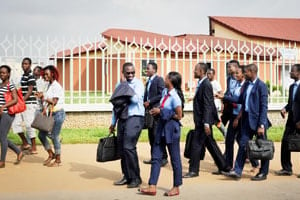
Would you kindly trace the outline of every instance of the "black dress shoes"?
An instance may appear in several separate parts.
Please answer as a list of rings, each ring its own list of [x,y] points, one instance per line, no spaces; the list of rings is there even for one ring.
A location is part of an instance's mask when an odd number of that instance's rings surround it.
[[[144,160],[143,163],[146,164],[152,164],[152,160],[151,159],[149,160]]]
[[[140,179],[134,179],[129,183],[127,184],[127,188],[135,188],[139,187],[142,182],[142,180]]]
[[[218,171],[213,171],[212,174],[215,175],[222,175],[222,171],[220,170],[216,170]]]
[[[282,176],[291,176],[293,174],[292,171],[289,171],[282,169],[280,170],[275,172],[275,175]]]
[[[258,174],[250,179],[253,181],[259,181],[266,180],[267,179],[267,175],[262,173],[258,173]]]
[[[186,173],[184,176],[183,174],[183,178],[191,178],[199,176],[199,174],[195,172],[190,172]]]
[[[114,185],[121,186],[122,185],[126,185],[128,182],[125,176],[123,176],[123,178],[121,180],[117,181],[114,182]]]
[[[241,175],[234,171],[224,172],[222,170],[222,173],[224,176],[232,178],[238,180],[241,178]]]

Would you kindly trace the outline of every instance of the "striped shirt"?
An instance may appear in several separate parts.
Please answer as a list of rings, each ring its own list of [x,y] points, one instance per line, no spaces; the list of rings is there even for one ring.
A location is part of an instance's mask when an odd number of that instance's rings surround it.
[[[0,106],[2,106],[6,104],[6,102],[4,96],[5,93],[8,92],[8,86],[6,85],[1,87],[0,88]],[[15,84],[11,84],[10,82],[9,86],[9,90],[11,91],[15,89],[16,89],[14,85]],[[4,107],[3,112],[7,113],[7,108],[5,108]]]
[[[37,104],[37,100],[35,96],[34,95],[35,91],[36,93],[37,91],[36,81],[31,70],[27,73],[24,73],[21,78],[21,85],[23,97],[28,93],[28,88],[29,86],[33,86],[33,90],[32,93],[29,97],[25,102],[27,104]]]

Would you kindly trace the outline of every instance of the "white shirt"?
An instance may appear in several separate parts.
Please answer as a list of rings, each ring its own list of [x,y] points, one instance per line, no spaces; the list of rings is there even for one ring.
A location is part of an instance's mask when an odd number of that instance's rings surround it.
[[[36,84],[38,93],[39,92],[43,92],[44,94],[47,90],[48,84],[50,84],[43,79],[41,78],[38,79],[36,79]]]
[[[213,90],[213,94],[215,95],[219,93],[220,92],[222,92],[222,89],[220,83],[216,80],[214,80],[210,82],[212,86]],[[221,109],[221,100],[217,98],[214,98],[214,102],[217,109],[219,112]]]
[[[63,89],[59,83],[55,80],[50,84],[49,85],[48,90],[47,90],[45,95],[44,97],[45,99],[50,98],[58,98],[57,104],[54,107],[53,112],[63,109],[64,105],[64,93]]]

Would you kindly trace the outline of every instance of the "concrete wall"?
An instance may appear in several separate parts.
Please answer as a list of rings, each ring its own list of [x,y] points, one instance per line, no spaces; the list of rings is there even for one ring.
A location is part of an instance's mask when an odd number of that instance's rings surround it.
[[[99,112],[67,112],[67,117],[65,122],[63,126],[65,128],[84,128],[109,127],[111,122],[111,112],[103,111]],[[275,126],[284,126],[286,121],[285,119],[282,119],[278,110],[273,110],[268,112],[268,116],[274,127]],[[182,122],[183,126],[189,127],[193,127],[194,126],[193,121],[193,113],[190,111],[185,111],[184,113],[184,117],[181,122]]]

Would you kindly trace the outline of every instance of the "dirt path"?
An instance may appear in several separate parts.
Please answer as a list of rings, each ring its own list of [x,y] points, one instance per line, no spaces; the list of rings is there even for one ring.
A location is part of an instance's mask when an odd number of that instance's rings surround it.
[[[11,152],[8,153],[7,159],[6,168],[0,170],[0,200],[15,199],[41,199],[45,200],[52,199],[111,199],[115,200],[120,199],[150,199],[154,197],[138,195],[137,189],[127,189],[126,186],[113,186],[112,183],[121,177],[119,161],[103,163],[98,163],[95,161],[97,144],[81,144],[77,145],[62,145],[62,156],[63,166],[56,168],[43,167],[42,162],[47,156],[41,146],[38,147],[38,155],[27,155],[20,165],[13,165],[16,156]],[[274,176],[274,170],[280,169],[280,143],[276,143],[276,149],[275,158],[271,162],[268,180],[261,182],[256,182],[250,181],[250,166],[247,164],[245,168],[243,178],[239,181],[230,180],[222,176],[217,176],[211,175],[211,172],[217,170],[209,154],[206,155],[205,161],[201,162],[201,171],[199,177],[191,179],[184,179],[184,183],[180,191],[180,196],[171,199],[231,199],[279,199],[298,200],[300,195],[300,179],[295,176],[300,173],[300,158],[299,153],[292,153],[295,175],[288,177],[280,177]],[[163,193],[172,186],[172,170],[169,164],[162,169],[160,178],[158,184],[158,192],[155,199],[167,199],[167,197],[163,197]],[[150,172],[150,165],[143,164],[142,161],[149,158],[149,147],[148,143],[139,143],[138,150],[143,184],[146,186]],[[187,159],[183,158],[183,173],[187,171],[188,167]],[[220,144],[220,148],[224,149],[224,144]]]

